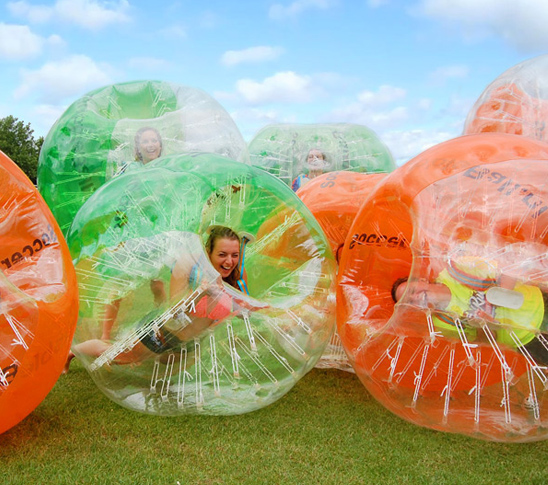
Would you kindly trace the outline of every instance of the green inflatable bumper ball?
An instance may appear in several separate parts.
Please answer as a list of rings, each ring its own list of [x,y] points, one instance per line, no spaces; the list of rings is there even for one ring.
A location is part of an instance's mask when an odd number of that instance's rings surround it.
[[[310,180],[324,173],[335,171],[349,171],[369,173],[391,173],[396,167],[395,162],[388,148],[372,130],[361,125],[339,123],[341,124],[275,124],[267,126],[258,132],[249,144],[250,163],[265,170],[279,178],[296,191]]]
[[[335,324],[335,261],[328,242],[313,216],[288,186],[264,171],[213,153],[168,155],[153,161],[142,170],[126,173],[104,185],[86,201],[74,219],[68,238],[78,277],[80,293],[80,315],[72,348],[101,390],[114,401],[132,410],[159,415],[201,414],[226,415],[245,413],[267,406],[286,394],[304,374],[315,366],[329,340]]]
[[[51,209],[65,236],[79,208],[105,182],[129,170],[136,170],[158,157],[178,153],[200,151],[217,153],[248,164],[247,147],[235,123],[223,107],[208,94],[198,89],[161,81],[140,81],[111,85],[92,91],[76,101],[64,112],[45,138],[40,154],[38,170],[38,188]]]

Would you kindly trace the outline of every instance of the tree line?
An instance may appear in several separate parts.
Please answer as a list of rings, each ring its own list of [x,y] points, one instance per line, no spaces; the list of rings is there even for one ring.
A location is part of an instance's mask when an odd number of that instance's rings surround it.
[[[0,119],[0,150],[4,152],[8,157],[18,165],[34,184],[36,184],[38,161],[40,152],[44,139],[43,137],[34,138],[34,131],[31,127],[30,123],[25,123],[10,115]]]

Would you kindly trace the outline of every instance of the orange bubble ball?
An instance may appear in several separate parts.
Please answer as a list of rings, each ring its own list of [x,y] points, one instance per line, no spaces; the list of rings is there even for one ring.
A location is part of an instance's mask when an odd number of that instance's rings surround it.
[[[392,412],[418,425],[495,441],[530,441],[548,438],[548,379],[544,359],[548,359],[548,342],[544,336],[544,293],[548,279],[548,262],[543,261],[548,249],[548,144],[516,135],[489,133],[459,137],[427,150],[380,181],[357,215],[346,240],[339,268],[337,302],[337,320],[340,337],[356,373],[369,391]]]
[[[359,173],[344,171],[337,171],[324,174],[314,178],[297,190],[297,194],[316,218],[327,237],[334,253],[338,259],[349,230],[361,206],[376,184],[388,174],[384,173]]]
[[[475,134],[485,132],[496,132],[520,135],[548,142],[548,131],[546,125],[548,121],[548,89],[545,81],[548,73],[548,55],[542,55],[537,57],[524,61],[510,68],[499,76],[485,89],[469,112],[464,127],[463,134]]]
[[[75,272],[68,249],[57,224],[45,202],[29,179],[4,153],[0,152],[0,237],[1,241],[0,260],[0,434],[18,423],[33,411],[42,401],[53,387],[63,369],[70,347],[76,324],[78,309],[78,298]]]
[[[335,171],[317,176],[298,189],[296,193],[312,213],[320,225],[326,235],[337,262],[338,262],[349,230],[362,204],[378,182],[388,174],[384,173],[359,173],[344,171]],[[335,331],[330,340],[325,351],[316,367],[323,368],[333,368],[353,372],[353,368],[349,363],[337,331]]]

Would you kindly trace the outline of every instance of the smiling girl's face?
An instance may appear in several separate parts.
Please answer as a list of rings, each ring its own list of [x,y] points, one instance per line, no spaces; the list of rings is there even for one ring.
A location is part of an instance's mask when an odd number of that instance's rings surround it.
[[[138,148],[139,153],[141,154],[143,163],[147,163],[157,158],[161,155],[162,145],[160,140],[157,134],[154,130],[145,130],[141,135],[139,139]]]
[[[221,238],[216,240],[212,249],[209,255],[212,265],[221,275],[223,279],[228,277],[238,265],[240,257],[240,245],[238,240],[226,238]]]

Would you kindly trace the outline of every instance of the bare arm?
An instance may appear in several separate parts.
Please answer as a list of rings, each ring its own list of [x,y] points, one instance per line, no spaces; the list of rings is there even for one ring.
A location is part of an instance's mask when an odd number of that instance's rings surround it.
[[[122,299],[118,299],[108,303],[105,307],[105,312],[104,317],[102,323],[102,329],[101,340],[110,340],[111,338],[112,329],[116,321]]]
[[[438,283],[421,282],[419,281],[415,282],[408,287],[408,282],[404,280],[395,290],[396,302],[400,300],[405,292],[409,290],[409,303],[421,303],[439,309],[445,309],[451,300],[451,294],[450,290],[446,285]]]

